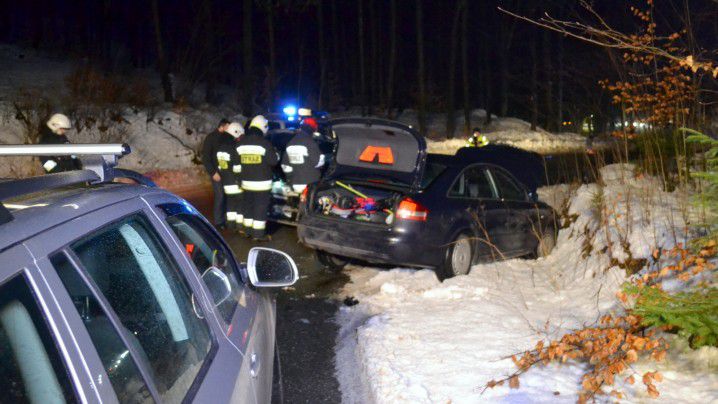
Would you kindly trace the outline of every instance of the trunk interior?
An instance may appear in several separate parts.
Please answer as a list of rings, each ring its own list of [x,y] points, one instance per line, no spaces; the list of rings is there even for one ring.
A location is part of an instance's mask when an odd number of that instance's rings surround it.
[[[311,214],[341,220],[347,220],[386,226],[391,226],[395,219],[394,214],[397,206],[403,195],[401,192],[363,185],[339,181],[332,181],[320,185],[315,192],[309,208]]]

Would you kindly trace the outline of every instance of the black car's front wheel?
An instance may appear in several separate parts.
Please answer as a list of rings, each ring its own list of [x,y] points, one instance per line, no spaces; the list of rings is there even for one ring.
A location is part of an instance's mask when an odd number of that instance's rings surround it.
[[[472,241],[467,234],[460,234],[453,242],[448,245],[444,264],[437,272],[437,274],[441,280],[453,277],[459,275],[465,275],[469,273],[472,262],[474,249]]]
[[[345,258],[319,250],[315,250],[316,256],[318,261],[327,269],[333,272],[341,272],[348,263],[348,260]]]

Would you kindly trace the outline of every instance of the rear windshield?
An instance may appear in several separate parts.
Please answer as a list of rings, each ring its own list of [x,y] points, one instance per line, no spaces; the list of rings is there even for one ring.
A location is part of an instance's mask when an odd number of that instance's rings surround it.
[[[344,126],[338,125],[333,127],[334,132],[338,141],[336,160],[339,165],[367,168],[374,170],[410,173],[416,170],[417,158],[419,151],[419,146],[415,137],[410,133],[393,127],[376,125],[371,127],[350,125]]]
[[[426,165],[423,177],[421,183],[421,188],[424,189],[428,188],[441,173],[443,173],[446,168],[446,166],[440,164],[428,162]]]

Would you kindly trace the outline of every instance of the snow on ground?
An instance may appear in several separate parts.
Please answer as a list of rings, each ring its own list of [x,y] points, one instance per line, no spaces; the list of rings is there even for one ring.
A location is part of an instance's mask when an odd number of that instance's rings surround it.
[[[633,167],[613,165],[602,169],[604,206],[614,206],[619,216],[619,221],[602,223],[596,185],[583,185],[570,200],[569,214],[576,219],[569,227],[560,231],[558,245],[548,257],[533,261],[517,259],[474,266],[470,274],[439,282],[430,270],[393,269],[389,271],[353,266],[348,273],[351,279],[342,292],[342,296],[352,296],[360,302],[356,305],[342,308],[338,315],[340,329],[336,349],[337,374],[345,403],[378,403],[575,402],[580,388],[581,365],[573,364],[534,369],[520,378],[520,389],[499,388],[483,390],[488,381],[505,377],[516,370],[509,356],[533,347],[539,339],[558,337],[568,330],[594,323],[602,313],[618,309],[615,293],[625,279],[625,271],[611,264],[609,251],[602,253],[600,245],[615,244],[612,238],[620,234],[630,240],[633,258],[648,258],[653,245],[668,247],[676,242],[672,230],[684,225],[675,219],[683,208],[683,194],[657,191],[653,179],[633,178]],[[635,371],[661,370],[665,380],[658,385],[662,402],[715,402],[718,398],[718,376],[713,368],[717,350],[710,349],[691,364],[686,355],[670,355],[665,364],[637,363]],[[629,402],[650,401],[639,383],[635,386],[621,386]],[[554,199],[559,207],[568,191],[565,185],[540,190],[543,195]],[[636,213],[639,203],[649,203],[656,209],[650,217]],[[625,258],[625,252],[621,251],[614,257]],[[593,246],[585,257],[587,245]]]

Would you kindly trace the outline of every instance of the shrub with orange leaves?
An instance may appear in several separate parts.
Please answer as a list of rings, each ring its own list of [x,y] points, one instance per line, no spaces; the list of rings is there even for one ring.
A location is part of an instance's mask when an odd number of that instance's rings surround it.
[[[712,239],[697,254],[679,245],[668,251],[657,250],[653,252],[653,257],[663,257],[672,261],[671,265],[632,278],[616,296],[626,308],[624,316],[605,315],[599,319],[598,324],[569,332],[557,340],[546,342],[538,341],[534,348],[512,357],[518,370],[504,379],[492,381],[485,386],[490,389],[510,380],[510,385],[518,387],[518,377],[534,366],[552,363],[584,362],[589,364],[582,377],[579,402],[584,403],[600,395],[609,395],[615,398],[623,398],[623,393],[616,389],[608,390],[622,377],[624,382],[632,385],[636,382],[635,371],[629,366],[642,358],[662,363],[670,346],[658,332],[674,330],[690,339],[692,347],[718,344],[718,288],[696,288],[689,292],[669,293],[662,290],[659,284],[666,279],[678,279],[686,282],[706,271],[716,271],[710,260],[718,254],[718,243]],[[655,385],[663,379],[658,371],[644,373],[641,378],[649,397],[656,398],[660,393]],[[625,372],[635,372],[627,376],[622,376]]]

